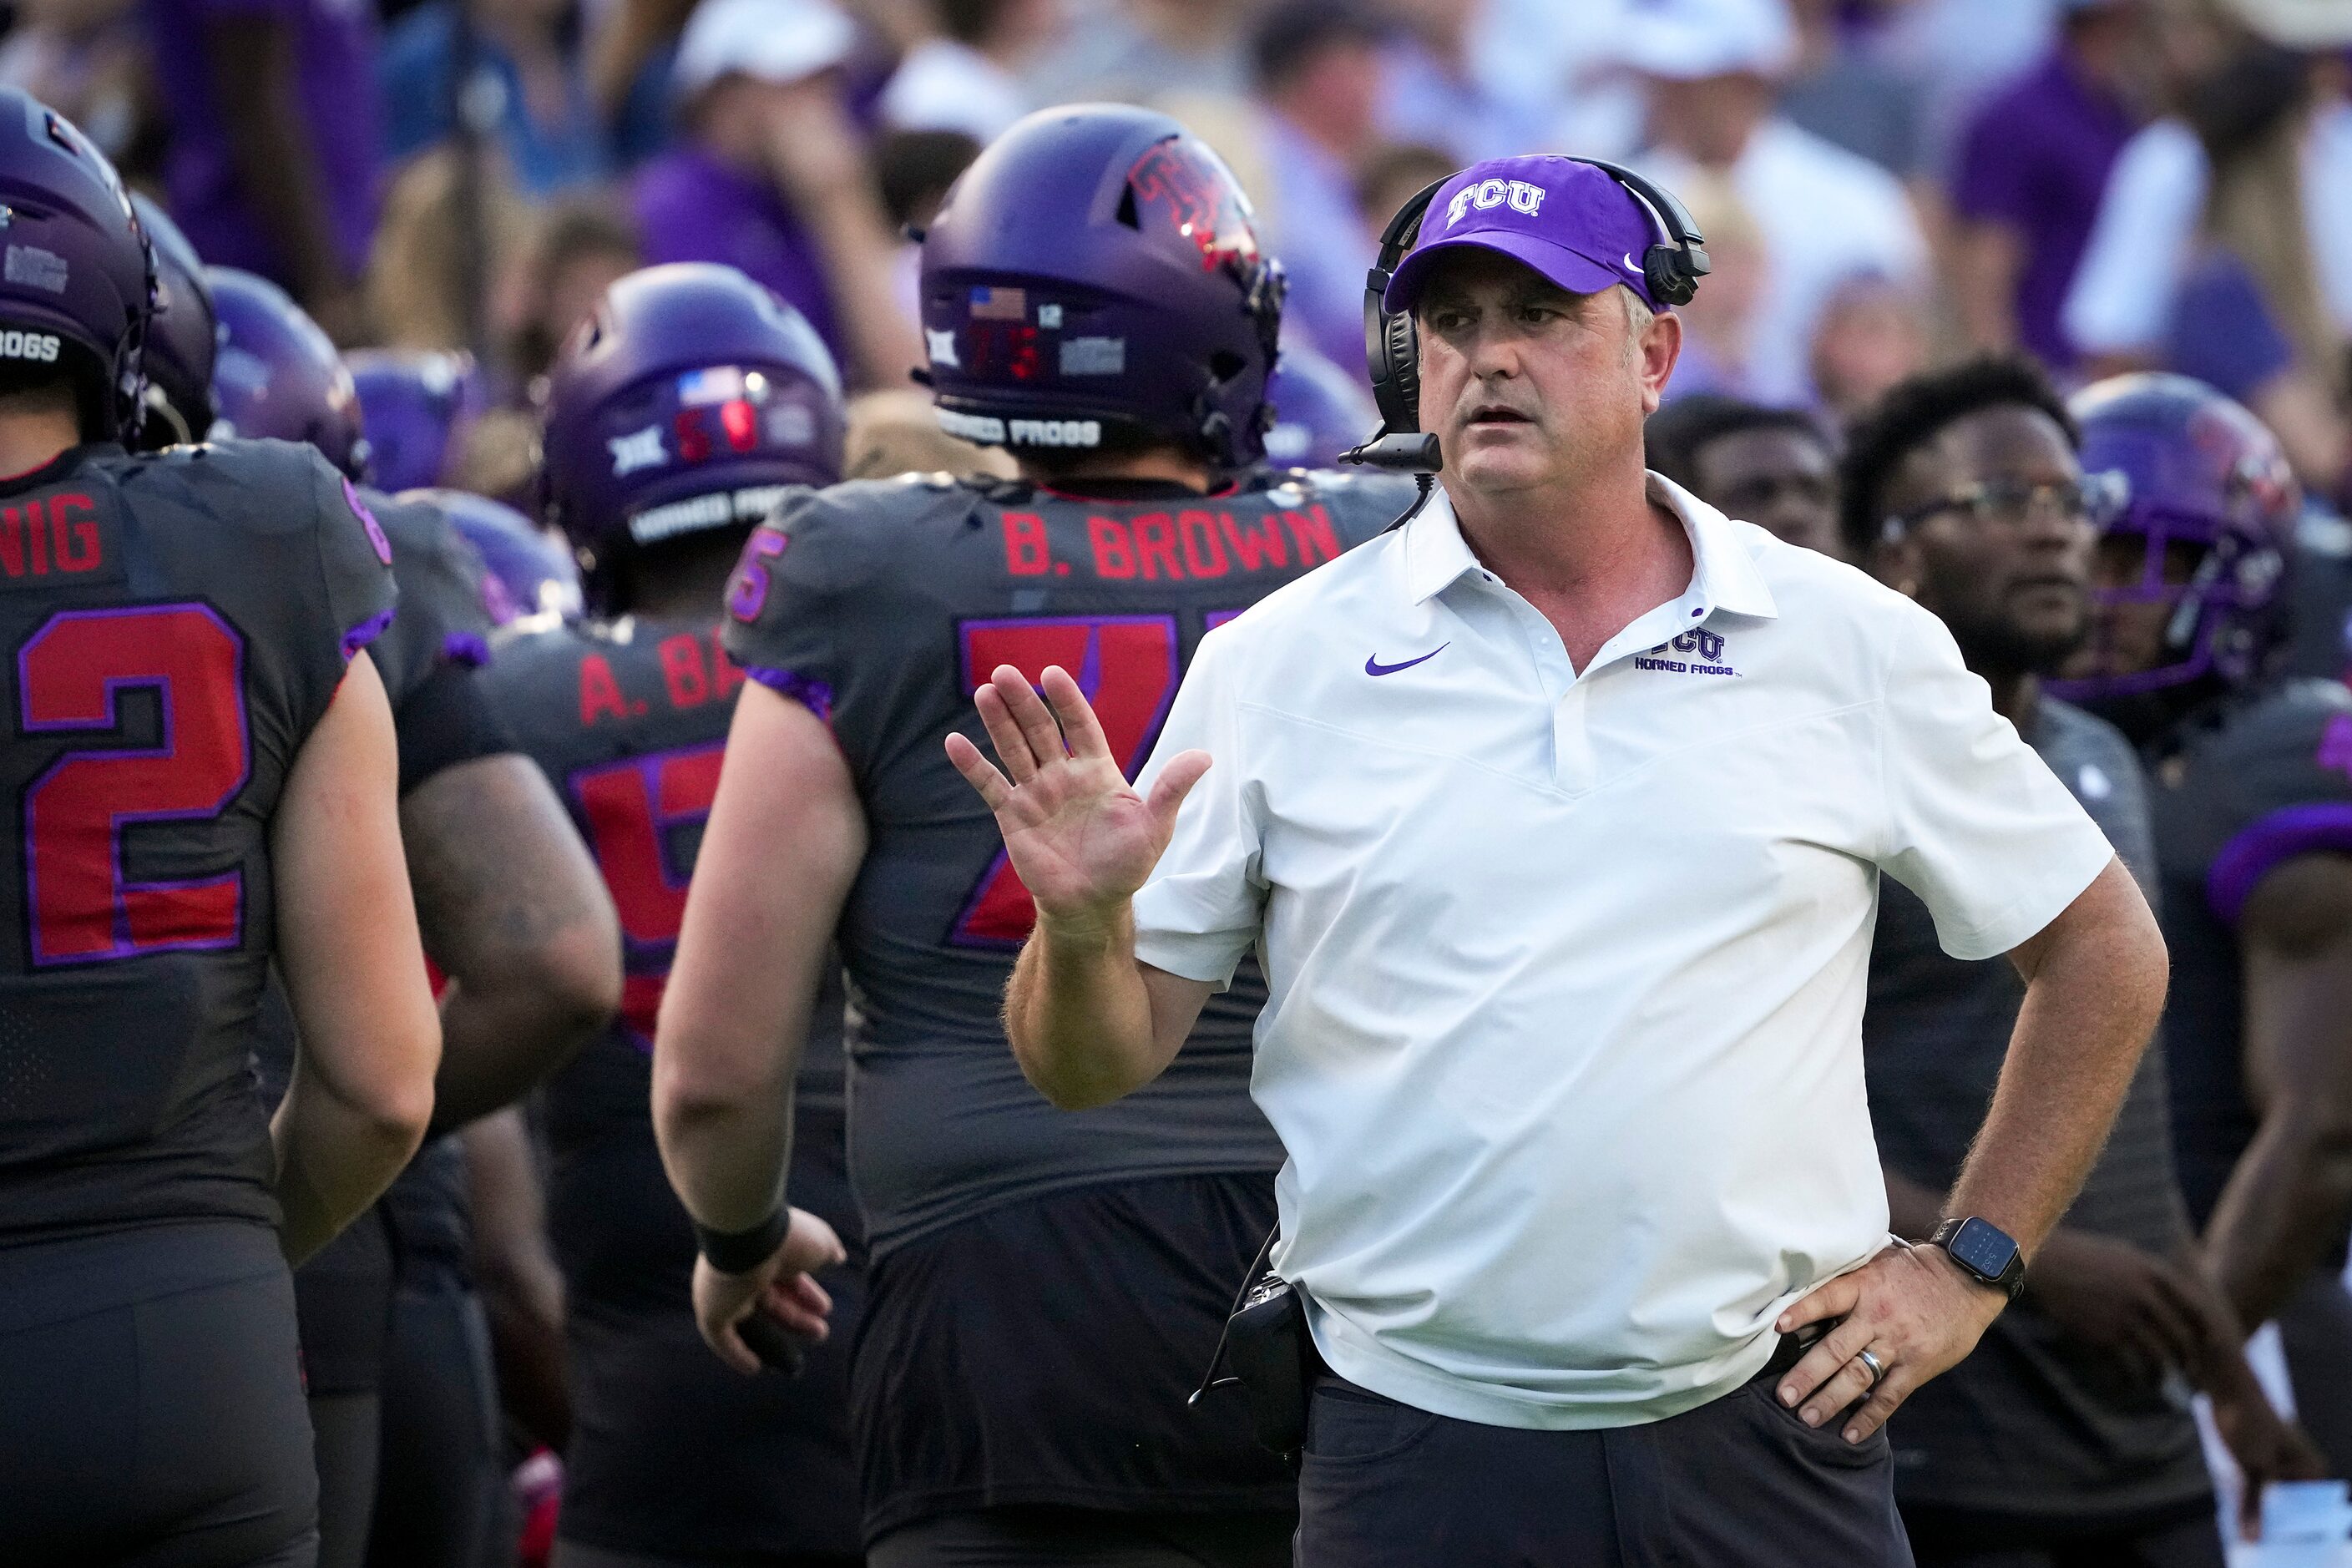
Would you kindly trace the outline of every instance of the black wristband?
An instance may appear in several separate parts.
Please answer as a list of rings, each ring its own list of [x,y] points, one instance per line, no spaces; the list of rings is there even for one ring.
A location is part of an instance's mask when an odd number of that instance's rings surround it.
[[[716,1231],[697,1223],[693,1226],[700,1256],[720,1273],[737,1276],[751,1272],[773,1256],[785,1240],[790,1226],[790,1209],[780,1203],[766,1220],[749,1229],[731,1233]]]

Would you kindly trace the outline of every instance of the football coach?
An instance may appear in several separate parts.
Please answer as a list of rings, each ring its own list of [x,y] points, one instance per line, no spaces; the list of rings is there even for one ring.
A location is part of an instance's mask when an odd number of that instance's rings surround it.
[[[1048,669],[1040,696],[1006,666],[975,697],[1003,772],[959,736],[950,753],[994,812],[1039,916],[1006,998],[1011,1040],[1029,1079],[1060,1106],[1092,1107],[1136,1090],[1168,1066],[1201,1007],[1255,945],[1271,988],[1258,1028],[1253,1092],[1286,1144],[1276,1268],[1298,1289],[1322,1363],[1307,1413],[1297,1554],[1302,1568],[1908,1563],[1882,1426],[1907,1394],[1962,1358],[2009,1300],[2097,1152],[2160,1009],[2167,958],[2150,911],[2095,826],[1992,707],[1937,618],[1861,574],[1723,515],[1643,468],[1643,425],[1675,364],[1682,328],[1645,267],[1664,221],[1609,172],[1564,157],[1520,157],[1469,168],[1439,190],[1385,297],[1419,329],[1421,423],[1442,441],[1442,492],[1412,521],[1327,565],[1204,637],[1139,785],[1127,784],[1075,679]],[[1860,1026],[1880,874],[1916,893],[1953,957],[2009,955],[2028,985],[1998,1089],[1931,1246],[1894,1244],[1865,1101]]]

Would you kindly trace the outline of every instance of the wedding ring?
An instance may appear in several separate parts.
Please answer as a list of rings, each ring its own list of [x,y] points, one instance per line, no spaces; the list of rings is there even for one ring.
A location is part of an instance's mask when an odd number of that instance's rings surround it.
[[[1865,1365],[1871,1373],[1873,1385],[1884,1376],[1885,1372],[1885,1366],[1870,1349],[1865,1348],[1856,1352],[1855,1358]]]

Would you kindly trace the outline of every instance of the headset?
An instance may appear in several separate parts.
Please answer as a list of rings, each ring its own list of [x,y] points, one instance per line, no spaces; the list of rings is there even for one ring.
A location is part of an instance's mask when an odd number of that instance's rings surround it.
[[[1438,437],[1419,429],[1418,331],[1410,311],[1391,313],[1383,301],[1393,273],[1414,247],[1424,214],[1438,192],[1455,176],[1451,174],[1416,193],[1391,218],[1381,237],[1378,259],[1368,274],[1364,310],[1367,365],[1371,391],[1384,423],[1372,439],[1341,456],[1340,461],[1432,476],[1443,467]],[[1594,166],[1611,177],[1643,208],[1657,237],[1643,255],[1643,279],[1653,299],[1668,307],[1686,304],[1696,294],[1699,279],[1712,270],[1701,234],[1685,205],[1673,195],[1626,167],[1598,159],[1571,157],[1565,160]]]

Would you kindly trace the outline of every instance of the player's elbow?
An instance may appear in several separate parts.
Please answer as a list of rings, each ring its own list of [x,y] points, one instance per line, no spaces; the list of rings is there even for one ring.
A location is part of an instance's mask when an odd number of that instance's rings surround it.
[[[658,1032],[652,1074],[652,1106],[657,1136],[664,1148],[676,1148],[711,1130],[731,1123],[748,1109],[772,1104],[786,1090],[779,1053],[751,1048],[751,1042],[729,1040],[665,1026]]]
[[[546,1037],[560,1044],[562,1057],[609,1025],[621,1007],[624,984],[620,936],[607,904],[598,911],[601,918],[584,919],[554,931],[514,955],[504,982],[530,999]]]

